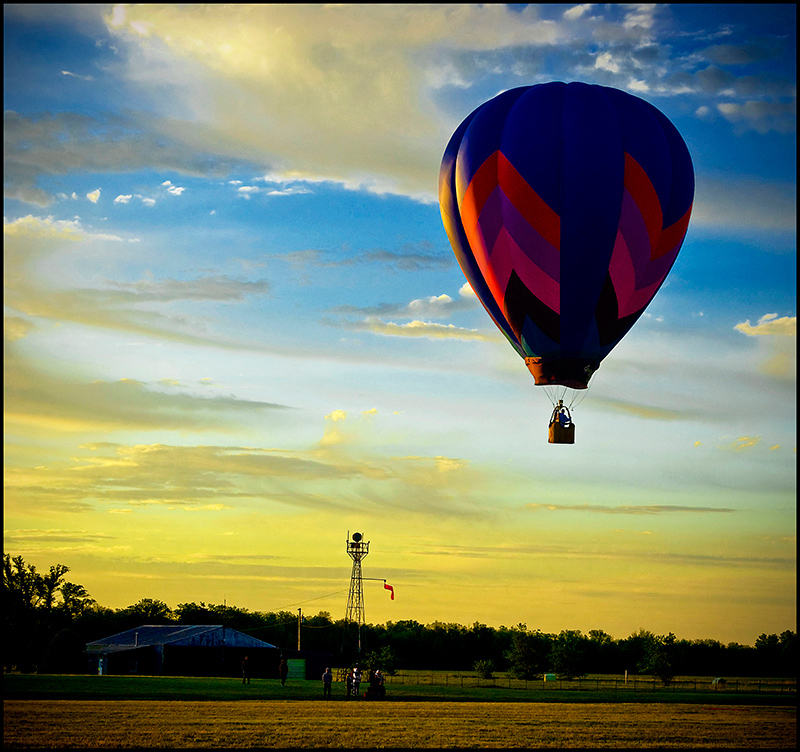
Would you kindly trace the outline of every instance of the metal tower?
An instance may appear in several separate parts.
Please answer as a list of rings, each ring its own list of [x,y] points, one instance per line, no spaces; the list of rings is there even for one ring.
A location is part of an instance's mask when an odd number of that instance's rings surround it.
[[[358,654],[361,654],[361,627],[365,622],[365,614],[361,562],[369,553],[369,542],[364,542],[361,533],[354,532],[351,540],[348,532],[347,553],[352,558],[353,564],[345,620],[345,628],[351,623],[357,624],[358,640]]]

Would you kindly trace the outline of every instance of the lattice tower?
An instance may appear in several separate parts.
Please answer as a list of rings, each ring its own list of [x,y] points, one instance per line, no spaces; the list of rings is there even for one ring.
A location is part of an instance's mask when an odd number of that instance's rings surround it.
[[[363,536],[356,531],[351,537],[348,533],[347,552],[353,562],[345,619],[345,629],[343,635],[343,655],[351,649],[348,637],[352,632],[354,626],[357,633],[356,646],[356,655],[361,656],[361,628],[365,623],[365,614],[362,573],[362,562],[369,552],[369,542],[363,540]]]

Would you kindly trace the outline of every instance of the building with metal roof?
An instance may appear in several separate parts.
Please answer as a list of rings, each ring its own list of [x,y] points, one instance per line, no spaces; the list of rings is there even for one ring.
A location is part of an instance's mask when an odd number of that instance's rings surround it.
[[[241,675],[241,665],[246,654],[252,667],[252,676],[275,676],[281,655],[281,648],[222,625],[143,625],[87,644],[86,651],[89,658],[89,668],[92,673],[108,674],[186,675],[209,676]]]

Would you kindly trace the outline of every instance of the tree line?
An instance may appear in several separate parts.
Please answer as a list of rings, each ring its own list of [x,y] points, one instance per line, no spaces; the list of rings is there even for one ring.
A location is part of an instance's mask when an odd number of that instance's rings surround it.
[[[678,639],[674,634],[660,635],[641,629],[620,640],[601,630],[563,630],[557,634],[529,628],[524,623],[496,628],[476,622],[470,626],[441,622],[422,624],[413,620],[364,625],[360,628],[361,659],[390,673],[404,669],[475,671],[487,676],[494,671],[509,671],[519,678],[532,679],[550,671],[568,679],[591,674],[640,674],[657,677],[667,684],[678,675],[787,677],[796,675],[796,633],[788,630],[778,634],[761,634],[752,646],[709,639],[695,640]],[[105,608],[92,599],[84,587],[66,580],[70,567],[57,563],[45,574],[19,557],[4,556],[2,589],[3,661],[5,670],[35,671],[51,673],[79,673],[87,671],[85,644],[145,624],[221,624],[286,650],[296,650],[299,628],[302,651],[329,654],[346,662],[353,660],[353,626],[323,610],[312,617],[289,611],[257,612],[224,604],[182,603],[173,608],[159,600],[145,598],[123,609]]]

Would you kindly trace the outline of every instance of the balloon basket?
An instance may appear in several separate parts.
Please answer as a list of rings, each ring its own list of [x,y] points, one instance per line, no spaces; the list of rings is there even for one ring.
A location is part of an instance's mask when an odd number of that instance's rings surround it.
[[[558,422],[554,422],[549,427],[549,443],[554,444],[574,444],[575,428],[574,423],[571,423],[567,426],[563,426]]]

